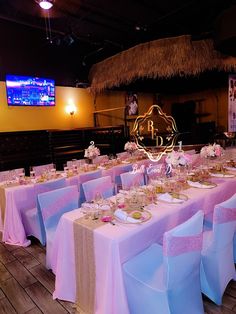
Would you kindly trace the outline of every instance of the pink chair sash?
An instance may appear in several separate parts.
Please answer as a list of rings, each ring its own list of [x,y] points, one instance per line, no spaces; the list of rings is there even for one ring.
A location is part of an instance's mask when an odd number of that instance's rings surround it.
[[[202,233],[197,235],[191,236],[184,236],[176,237],[171,235],[169,236],[164,236],[163,249],[163,255],[168,256],[173,256],[182,255],[180,254],[196,251],[201,251],[202,245]]]
[[[231,221],[235,221],[236,219],[236,208],[225,208],[220,206],[216,206],[214,212],[214,214],[213,219],[214,223],[219,224],[226,223]]]

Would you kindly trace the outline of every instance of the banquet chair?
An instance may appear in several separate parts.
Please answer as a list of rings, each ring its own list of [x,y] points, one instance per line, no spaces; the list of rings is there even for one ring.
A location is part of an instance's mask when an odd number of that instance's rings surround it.
[[[106,177],[102,177],[85,182],[82,184],[85,197],[86,201],[91,201],[95,199],[97,194],[97,193],[103,197],[103,198],[107,198],[112,196],[113,194],[114,196],[114,186],[111,180],[111,177],[109,176],[104,176]]]
[[[52,169],[53,169],[54,165],[55,164],[51,163],[49,164],[41,165],[37,166],[33,166],[32,168],[35,173],[35,176],[39,176],[43,174],[44,172],[49,171]]]
[[[149,165],[149,166],[145,168],[145,181],[147,185],[151,180],[159,179],[158,178],[158,176],[159,178],[164,171],[162,162],[158,164],[154,165]]]
[[[230,198],[219,204],[218,205],[222,207],[227,208],[236,209],[236,192],[235,194],[230,197]],[[210,219],[206,220],[204,218],[204,230],[208,231],[213,229],[212,216]],[[234,263],[236,263],[236,233],[234,234],[233,245]]]
[[[78,208],[78,199],[79,195],[77,186],[69,186],[65,187],[51,191],[39,194],[37,197],[38,204],[38,208],[41,214],[42,219],[46,235],[46,267],[51,269],[51,254],[52,256],[51,250],[56,228],[61,217],[65,213],[72,210]]]
[[[36,207],[29,209],[23,209],[21,212],[21,216],[25,231],[26,235],[29,236],[33,236],[38,239],[41,243],[43,245],[47,244],[46,243],[46,235],[41,213],[39,210],[37,202],[37,195],[43,193],[54,190],[62,188],[66,186],[66,180],[65,178],[61,178],[56,180],[35,184],[34,188],[35,198]]]
[[[99,164],[107,162],[109,159],[107,155],[99,155],[101,156],[97,156],[97,157],[93,159],[93,164],[99,165]]]
[[[122,153],[118,153],[116,154],[117,158],[125,160],[124,159],[130,158],[128,157],[130,156],[128,152],[120,152]]]
[[[15,169],[3,171],[0,172],[0,182],[3,182],[9,180],[14,180],[20,175],[18,174],[24,173],[24,168],[17,168],[19,169]]]
[[[94,170],[96,171],[92,171],[84,173],[79,176],[79,206],[86,200],[85,197],[83,187],[83,183],[84,183],[91,180],[99,178],[102,176],[102,170]]]
[[[120,165],[114,166],[113,171],[113,177],[112,179],[115,184],[115,192],[116,194],[121,187],[122,186],[121,179],[120,175],[123,173],[127,172],[132,171],[132,164],[123,164],[125,165]]]
[[[72,167],[74,164],[78,167],[79,167],[85,164],[86,163],[86,159],[80,159],[76,160],[73,160],[67,161],[67,167],[72,168]]]
[[[144,185],[144,174],[141,172],[127,172],[120,174],[121,181],[122,187],[122,189],[129,189],[132,187]]]
[[[204,314],[200,285],[200,261],[202,242],[203,211],[199,211],[189,219],[171,230],[166,232],[163,239],[163,247],[155,243],[123,264],[123,272],[130,314],[190,314]]]
[[[203,232],[203,249],[202,249],[200,277],[201,277],[201,290],[206,296],[218,305],[222,304],[222,297],[227,286],[230,280],[236,280],[236,276],[233,253],[233,239],[236,227],[236,207],[232,208],[230,205],[232,198],[224,202],[216,205],[214,209],[213,218],[213,226],[212,230]],[[225,206],[227,203],[229,206]],[[235,195],[234,200],[235,202]]]

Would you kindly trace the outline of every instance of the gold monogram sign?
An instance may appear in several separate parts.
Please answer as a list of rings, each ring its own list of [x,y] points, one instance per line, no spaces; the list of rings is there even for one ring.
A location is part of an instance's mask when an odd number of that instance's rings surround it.
[[[139,150],[143,151],[147,154],[149,159],[153,161],[158,161],[163,155],[172,151],[177,139],[178,135],[179,135],[175,121],[173,117],[166,115],[158,105],[154,105],[149,108],[148,112],[143,115],[138,116],[134,124],[133,129],[131,133],[134,137],[136,143]]]

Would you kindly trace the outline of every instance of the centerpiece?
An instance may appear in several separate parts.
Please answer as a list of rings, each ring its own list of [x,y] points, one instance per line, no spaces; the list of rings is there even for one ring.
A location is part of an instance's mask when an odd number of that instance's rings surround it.
[[[135,142],[129,142],[129,141],[125,144],[124,149],[125,151],[129,152],[132,157],[132,155],[137,149],[137,146]]]
[[[224,150],[219,144],[213,143],[215,144],[211,145],[210,144],[201,148],[200,155],[201,157],[205,158],[214,159],[223,155],[224,155]]]
[[[166,176],[172,176],[172,169],[174,168],[178,168],[180,169],[186,167],[190,164],[192,160],[190,155],[185,153],[183,152],[185,151],[175,151],[173,150],[172,152],[167,154],[167,156],[165,160],[166,164]]]
[[[88,159],[90,164],[91,162],[92,164],[93,159],[100,155],[100,151],[99,148],[96,147],[93,141],[91,141],[90,144],[87,149],[85,149],[84,157]]]

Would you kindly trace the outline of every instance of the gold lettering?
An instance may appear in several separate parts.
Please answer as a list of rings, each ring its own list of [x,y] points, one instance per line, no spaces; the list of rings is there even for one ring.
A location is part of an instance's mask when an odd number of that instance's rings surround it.
[[[162,146],[164,141],[163,140],[162,136],[156,136],[156,146]],[[159,145],[159,140],[157,139],[160,139],[160,143]]]
[[[154,138],[154,125],[152,124],[154,124],[152,120],[148,120],[148,132],[151,132],[152,138],[153,140]]]

